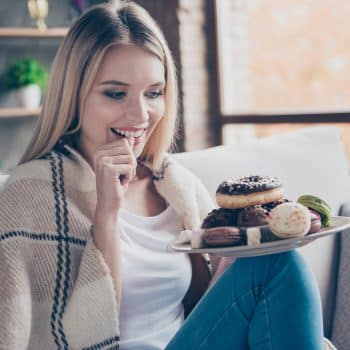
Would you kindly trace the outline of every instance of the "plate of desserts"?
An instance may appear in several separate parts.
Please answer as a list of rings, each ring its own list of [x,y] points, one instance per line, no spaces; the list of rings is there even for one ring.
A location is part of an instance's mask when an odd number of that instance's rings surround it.
[[[213,255],[243,257],[265,255],[283,252],[297,248],[310,243],[317,239],[343,231],[350,228],[350,218],[339,216],[331,216],[331,208],[325,200],[313,194],[303,194],[294,202],[285,198],[282,184],[278,178],[266,176],[254,175],[223,181],[219,186],[216,192],[216,200],[219,208],[212,210],[204,219],[199,229],[182,231],[176,241],[171,244],[171,249],[177,252],[188,253],[208,253]]]

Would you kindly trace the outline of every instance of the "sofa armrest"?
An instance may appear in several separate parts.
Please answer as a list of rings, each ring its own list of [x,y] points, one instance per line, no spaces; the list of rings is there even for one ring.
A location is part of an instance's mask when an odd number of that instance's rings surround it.
[[[339,235],[340,247],[339,262],[337,270],[337,281],[335,305],[332,334],[332,340],[339,349],[350,349],[350,335],[349,331],[350,325],[350,306],[349,302],[350,288],[350,284],[348,276],[350,265],[350,229],[344,231]],[[340,207],[339,215],[350,217],[350,202],[346,202]]]
[[[7,180],[9,175],[7,175],[0,173],[0,189],[1,189]]]
[[[350,217],[350,201],[348,202],[346,202],[343,204],[342,205],[339,212],[339,215],[344,216]]]

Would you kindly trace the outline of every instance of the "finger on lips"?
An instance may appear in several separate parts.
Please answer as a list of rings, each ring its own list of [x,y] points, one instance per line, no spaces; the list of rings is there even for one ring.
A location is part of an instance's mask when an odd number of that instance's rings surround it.
[[[132,137],[128,137],[127,140],[130,147],[132,148],[134,144],[135,139]]]
[[[114,134],[109,130],[111,129],[107,129],[107,144],[102,146],[104,150],[105,149],[109,149],[113,148],[117,146],[121,147],[126,146],[129,150],[132,154],[133,152],[133,148],[135,140],[133,137],[124,137],[118,140],[113,140],[114,136]]]
[[[97,149],[94,158],[95,168],[98,168],[100,173],[104,173],[108,177],[112,176],[116,180],[120,181],[121,185],[127,184],[136,174],[137,161],[132,149],[134,142],[134,138],[125,138],[113,141],[108,131],[107,132],[107,140],[108,144],[103,145]]]

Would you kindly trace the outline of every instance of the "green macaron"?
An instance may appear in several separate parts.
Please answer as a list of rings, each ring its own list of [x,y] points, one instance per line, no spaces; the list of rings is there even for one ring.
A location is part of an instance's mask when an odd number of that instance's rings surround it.
[[[316,212],[320,215],[322,224],[326,227],[330,226],[331,208],[327,202],[326,202],[322,199],[318,197],[313,195],[306,194],[301,196],[297,199],[297,202],[303,205]]]

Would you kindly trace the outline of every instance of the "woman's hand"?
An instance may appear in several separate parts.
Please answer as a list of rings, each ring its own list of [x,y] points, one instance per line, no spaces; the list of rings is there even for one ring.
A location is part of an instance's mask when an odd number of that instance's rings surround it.
[[[92,235],[96,246],[100,251],[110,269],[112,278],[114,282],[118,307],[120,307],[121,293],[120,262],[120,239],[118,233],[118,211],[121,207],[123,199],[128,187],[128,184],[136,174],[136,170],[137,162],[132,149],[134,141],[133,137],[130,140],[124,138],[104,145],[97,149],[94,156],[94,162],[96,181],[97,201]]]
[[[109,213],[115,215],[121,206],[122,201],[127,190],[128,184],[136,174],[136,170],[137,162],[132,149],[134,141],[134,138],[125,138],[109,143],[98,148],[94,156],[94,161],[96,180],[97,201],[96,210],[101,211],[106,215]]]
[[[221,257],[218,264],[214,274],[210,282],[209,286],[213,284],[220,276],[225,270],[235,262],[237,258],[235,257]]]

